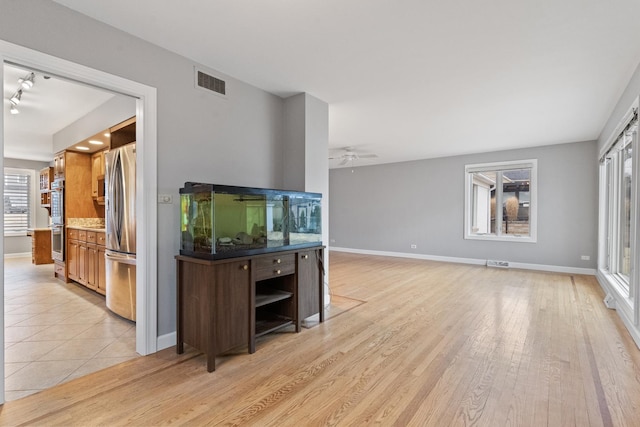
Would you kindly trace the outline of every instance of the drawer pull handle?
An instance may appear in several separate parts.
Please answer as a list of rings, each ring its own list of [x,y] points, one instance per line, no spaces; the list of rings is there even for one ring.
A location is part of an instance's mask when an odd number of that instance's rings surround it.
[[[280,273],[281,275],[281,270],[277,269],[279,270],[275,270],[274,273],[279,275]]]
[[[246,264],[244,265],[242,266],[244,267],[242,267],[244,271],[248,270],[248,265]]]
[[[308,255],[304,255],[303,254],[302,259],[306,259],[304,260],[308,259]]]
[[[277,259],[276,262],[278,264],[282,263],[281,262],[281,259]]]

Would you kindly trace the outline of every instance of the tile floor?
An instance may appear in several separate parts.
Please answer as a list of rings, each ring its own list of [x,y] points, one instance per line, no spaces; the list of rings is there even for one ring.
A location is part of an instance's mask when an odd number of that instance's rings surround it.
[[[7,401],[15,400],[33,393],[136,357],[135,346],[135,324],[113,314],[105,307],[105,298],[77,284],[67,284],[53,278],[53,264],[36,266],[31,263],[31,257],[5,258],[5,396]]]

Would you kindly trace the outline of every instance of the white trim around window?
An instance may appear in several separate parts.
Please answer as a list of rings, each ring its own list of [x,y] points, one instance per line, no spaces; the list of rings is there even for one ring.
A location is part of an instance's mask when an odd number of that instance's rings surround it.
[[[465,165],[465,194],[464,239],[535,243],[537,239],[537,159],[524,160]]]
[[[36,219],[35,212],[37,207],[36,200],[36,178],[35,171],[30,169],[4,167],[4,191],[3,195],[4,199],[4,237],[27,236],[27,229],[34,227]],[[26,200],[26,215],[12,213],[13,206],[10,193],[7,188],[7,175],[17,177],[21,176],[23,179],[19,179],[24,183],[24,177],[28,177],[27,181],[28,187],[21,186],[15,189],[18,193],[17,196],[20,200],[20,203],[23,207]],[[12,220],[14,221],[11,225]]]

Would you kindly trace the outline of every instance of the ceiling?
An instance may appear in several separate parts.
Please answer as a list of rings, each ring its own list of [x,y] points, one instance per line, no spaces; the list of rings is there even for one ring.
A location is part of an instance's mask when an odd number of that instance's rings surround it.
[[[481,2],[474,0],[318,0],[224,1],[184,0],[177,2],[150,0],[55,0],[65,6],[282,97],[305,91],[329,104],[329,148],[351,147],[357,152],[378,154],[377,158],[357,159],[355,166],[597,139],[616,103],[640,61],[640,0],[496,0]],[[329,164],[336,168],[339,158]]]
[[[4,157],[9,158],[43,161],[52,161],[54,153],[52,136],[116,95],[112,93],[35,71],[34,85],[31,89],[23,91],[21,101],[17,106],[20,114],[10,114],[10,104],[8,100],[19,88],[18,80],[28,75],[32,70],[4,63],[4,130],[5,134]],[[79,142],[70,140],[70,145]],[[91,149],[101,149],[98,145]],[[102,137],[103,142],[107,139]]]

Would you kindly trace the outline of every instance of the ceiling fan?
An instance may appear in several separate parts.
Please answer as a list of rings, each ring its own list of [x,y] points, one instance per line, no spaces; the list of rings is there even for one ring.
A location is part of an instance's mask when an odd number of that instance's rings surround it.
[[[336,153],[328,158],[331,160],[341,160],[340,165],[344,165],[348,163],[360,159],[371,158],[375,158],[379,157],[375,154],[359,153],[355,148],[351,147],[342,147],[344,148],[335,149]]]

